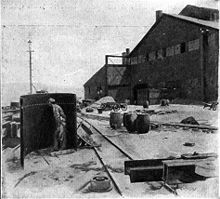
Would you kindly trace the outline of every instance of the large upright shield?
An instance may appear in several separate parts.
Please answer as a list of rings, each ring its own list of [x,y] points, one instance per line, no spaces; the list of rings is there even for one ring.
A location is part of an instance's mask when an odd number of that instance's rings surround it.
[[[68,149],[77,147],[77,138],[76,115],[76,95],[67,93],[47,93],[45,94],[39,94],[25,95],[20,97],[21,121],[21,162],[22,168],[24,165],[24,159],[27,154],[35,150],[46,148],[50,147],[53,143],[53,136],[55,128],[55,122],[53,114],[52,107],[50,107],[48,103],[48,99],[51,98],[55,99],[56,103],[62,108],[66,116],[67,138],[67,147]]]

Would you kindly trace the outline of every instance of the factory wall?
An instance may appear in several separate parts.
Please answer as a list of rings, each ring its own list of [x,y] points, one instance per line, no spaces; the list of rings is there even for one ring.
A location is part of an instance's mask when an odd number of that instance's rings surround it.
[[[136,85],[147,85],[148,88],[161,88],[166,87],[171,84],[178,89],[176,97],[186,98],[198,100],[203,100],[203,74],[206,74],[206,94],[211,100],[217,96],[217,91],[216,87],[217,81],[218,53],[217,36],[219,32],[209,28],[209,35],[215,35],[211,42],[206,43],[208,46],[206,51],[202,53],[201,41],[203,37],[201,33],[201,26],[171,17],[163,16],[158,23],[139,44],[132,53],[131,57],[132,71],[132,89],[134,90]],[[208,70],[203,70],[201,63],[203,59],[202,54],[205,54],[206,58],[206,62],[204,66]],[[135,91],[132,95],[132,101],[136,100]]]
[[[208,57],[206,58],[207,60],[205,74],[205,99],[206,97],[205,101],[217,100],[218,98],[218,73],[219,55],[219,35],[217,31],[215,32],[211,32],[208,34],[207,43],[207,52],[204,54]]]
[[[208,26],[209,21],[207,21],[207,26],[202,25],[181,19],[172,15],[163,14],[143,38],[129,55],[130,65],[111,65],[107,64],[100,69],[84,86],[85,92],[85,98],[91,98],[96,99],[101,96],[96,93],[101,87],[102,91],[102,96],[111,95],[117,102],[122,102],[126,99],[130,99],[132,103],[142,104],[145,100],[149,100],[153,103],[159,103],[159,99],[163,97],[160,90],[167,89],[168,91],[167,98],[172,99],[178,98],[191,99],[201,101],[206,101],[217,100],[218,96],[218,67],[219,41],[218,30]]]
[[[84,94],[85,99],[97,99],[106,95],[106,66],[104,65],[101,69],[94,74],[84,85]],[[103,91],[101,92],[97,92],[101,90]]]
[[[126,98],[127,99],[130,99],[130,94],[131,96],[130,89],[130,81],[131,77],[130,76],[130,66],[126,65],[107,65],[107,85],[108,83],[107,89],[107,93],[108,95],[113,97],[117,102],[124,102]]]

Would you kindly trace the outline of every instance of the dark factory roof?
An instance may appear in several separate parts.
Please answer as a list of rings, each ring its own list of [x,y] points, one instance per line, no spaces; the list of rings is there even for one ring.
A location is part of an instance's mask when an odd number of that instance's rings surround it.
[[[177,18],[183,20],[193,23],[199,24],[200,25],[205,26],[210,28],[219,29],[219,22],[217,21],[213,21],[203,20],[191,17],[181,15],[171,14],[164,14],[166,15]]]
[[[178,14],[180,15],[187,16],[200,19],[205,20],[210,20],[210,18],[215,19],[213,18],[219,19],[219,13],[218,9],[209,8],[205,7],[200,7],[192,5],[188,5]]]
[[[131,56],[136,49],[137,49],[144,39],[148,37],[148,36],[154,29],[161,20],[162,18],[167,17],[175,18],[175,19],[184,21],[188,23],[192,23],[202,27],[210,28],[214,29],[219,30],[219,23],[218,21],[214,21],[202,20],[200,19],[187,16],[180,15],[174,14],[169,14],[163,13],[162,15],[153,25],[141,40],[130,53],[129,56]]]
[[[94,74],[89,78],[90,79],[86,81],[86,84],[85,82],[83,86],[85,86],[83,87],[90,85],[91,80],[95,77],[93,76],[97,76],[100,72],[101,74],[102,70],[106,67],[104,66],[106,65],[102,66],[99,70],[94,73],[96,74]]]

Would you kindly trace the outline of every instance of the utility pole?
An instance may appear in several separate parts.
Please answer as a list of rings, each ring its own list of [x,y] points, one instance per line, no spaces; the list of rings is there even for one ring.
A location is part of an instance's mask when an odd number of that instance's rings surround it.
[[[32,43],[30,39],[28,42],[29,46],[29,50],[26,52],[29,52],[29,61],[30,75],[30,94],[32,94],[32,84],[33,86],[32,81],[32,52],[33,52],[35,51],[31,50],[31,45]]]

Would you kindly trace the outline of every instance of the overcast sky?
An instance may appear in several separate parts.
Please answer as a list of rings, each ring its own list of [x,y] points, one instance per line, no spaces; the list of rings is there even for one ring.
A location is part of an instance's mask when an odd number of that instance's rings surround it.
[[[164,12],[177,14],[188,4],[213,8],[217,8],[217,0],[2,0],[2,51],[3,55],[2,80],[3,83],[14,82],[29,82],[29,67],[28,44],[27,42],[30,38],[33,42],[32,47],[35,52],[33,54],[33,82],[38,83],[60,85],[65,86],[82,87],[85,82],[100,68],[104,65],[105,58],[105,54],[120,54],[127,48],[133,49],[140,40],[155,21],[155,10],[162,10]]]

